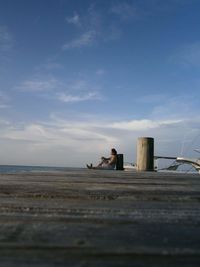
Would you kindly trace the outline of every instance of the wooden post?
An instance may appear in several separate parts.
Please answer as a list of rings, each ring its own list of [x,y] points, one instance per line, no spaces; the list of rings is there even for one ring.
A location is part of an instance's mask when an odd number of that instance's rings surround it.
[[[123,154],[117,154],[117,161],[116,166],[116,170],[124,170],[124,166],[122,165],[124,165]]]
[[[137,170],[140,171],[154,171],[154,139],[150,137],[140,137],[139,139],[138,137],[137,148]]]

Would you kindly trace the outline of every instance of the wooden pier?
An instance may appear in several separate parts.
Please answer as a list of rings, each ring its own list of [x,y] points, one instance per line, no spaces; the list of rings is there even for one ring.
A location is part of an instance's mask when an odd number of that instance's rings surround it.
[[[0,174],[0,266],[8,267],[41,266],[99,267],[138,266],[158,267],[173,266],[200,266],[200,176],[195,174],[179,174],[148,172],[137,172],[86,170],[67,170],[63,172],[38,172],[14,174]]]

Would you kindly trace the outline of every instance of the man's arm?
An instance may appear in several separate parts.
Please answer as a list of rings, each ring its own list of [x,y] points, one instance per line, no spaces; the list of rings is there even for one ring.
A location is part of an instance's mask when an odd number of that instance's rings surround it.
[[[100,158],[103,160],[111,160],[111,157],[107,158],[103,157]]]

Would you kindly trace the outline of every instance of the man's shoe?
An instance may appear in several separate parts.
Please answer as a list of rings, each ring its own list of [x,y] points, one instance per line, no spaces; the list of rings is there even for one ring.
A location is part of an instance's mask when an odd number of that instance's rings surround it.
[[[86,164],[86,165],[88,169],[92,169],[92,164],[90,165]]]

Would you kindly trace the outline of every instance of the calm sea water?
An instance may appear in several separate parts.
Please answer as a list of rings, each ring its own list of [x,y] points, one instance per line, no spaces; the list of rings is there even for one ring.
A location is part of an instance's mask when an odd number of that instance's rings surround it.
[[[85,168],[64,167],[57,167],[39,166],[28,166],[10,165],[0,165],[0,174],[7,173],[14,173],[33,172],[54,172],[73,171],[77,171]],[[172,171],[161,170],[163,169],[159,170],[158,171],[158,172],[162,172],[177,173],[194,173],[198,174],[198,172],[193,169],[188,170]]]
[[[81,168],[75,168],[61,167],[57,167],[39,166],[28,166],[10,165],[0,165],[0,173],[12,173],[29,172],[47,172],[62,171],[73,170],[77,170]]]

